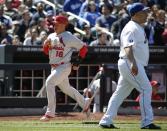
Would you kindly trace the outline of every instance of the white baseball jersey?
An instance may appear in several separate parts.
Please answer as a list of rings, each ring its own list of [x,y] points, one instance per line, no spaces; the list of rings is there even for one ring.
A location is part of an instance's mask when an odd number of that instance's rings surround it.
[[[75,50],[77,50],[77,51],[81,49],[82,48],[84,44],[81,40],[74,36],[69,32],[66,31],[58,35],[55,33],[53,33],[48,36],[48,39],[51,39],[51,44],[55,46],[50,50],[49,51],[49,59],[50,59],[49,63],[52,64],[59,64],[63,62],[64,63],[69,63],[71,59],[72,52]]]
[[[149,58],[149,52],[148,41],[146,37],[147,36],[142,34],[145,34],[143,27],[140,26],[140,25],[133,21],[131,21],[128,23],[127,24],[123,30],[121,34],[121,45],[120,52],[119,56],[122,57],[126,57],[126,54],[124,48],[129,46],[133,45],[133,52],[135,60],[144,66],[147,66]]]

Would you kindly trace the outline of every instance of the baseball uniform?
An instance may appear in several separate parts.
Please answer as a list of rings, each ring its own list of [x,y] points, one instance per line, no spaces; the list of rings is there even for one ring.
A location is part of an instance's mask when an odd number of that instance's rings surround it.
[[[48,115],[54,117],[55,113],[56,104],[55,97],[55,88],[53,88],[57,85],[61,90],[63,92],[71,97],[77,101],[82,108],[83,108],[84,104],[84,97],[74,88],[69,84],[69,80],[68,77],[71,71],[71,64],[70,62],[72,53],[74,50],[80,50],[84,45],[84,43],[82,41],[75,37],[69,32],[64,32],[58,35],[55,33],[50,34],[47,38],[51,40],[51,44],[54,45],[49,51],[49,63],[52,67],[52,69],[51,73],[48,77],[46,81],[46,86],[48,101],[48,105],[46,113]]]
[[[149,54],[148,42],[145,35],[144,30],[140,25],[133,21],[130,21],[125,27],[122,32],[121,36],[121,40],[120,55],[119,53],[120,58],[118,62],[118,67],[120,75],[117,88],[116,89],[109,101],[107,111],[99,123],[105,125],[114,123],[113,122],[113,118],[117,115],[117,111],[119,107],[122,103],[125,98],[129,95],[131,91],[135,88],[140,92],[141,99],[140,100],[141,111],[142,117],[141,127],[145,126],[153,122],[153,114],[151,104],[151,95],[152,89],[146,74],[145,71],[144,66],[147,66],[148,62]],[[127,58],[124,48],[132,45],[133,47],[133,52],[138,68],[138,75],[136,76],[132,75],[130,69],[130,63],[128,59]]]
[[[149,54],[149,50],[148,43],[143,26],[147,19],[147,12],[149,8],[150,7],[146,7],[141,3],[133,3],[129,8],[129,12],[131,16],[132,19],[128,22],[124,28],[121,33],[120,42],[121,40],[120,52],[119,56],[120,58],[118,61],[118,67],[120,75],[118,82],[118,84],[116,90],[111,97],[108,104],[108,108],[107,111],[100,121],[100,126],[106,128],[116,128],[113,123],[113,119],[117,114],[118,109],[120,105],[121,105],[123,101],[131,92],[135,87],[139,92],[140,93],[140,97],[141,117],[142,115],[141,124],[141,129],[160,129],[162,128],[154,124],[153,123],[153,113],[151,104],[151,100],[152,88],[148,78],[146,74],[144,66],[148,66]]]

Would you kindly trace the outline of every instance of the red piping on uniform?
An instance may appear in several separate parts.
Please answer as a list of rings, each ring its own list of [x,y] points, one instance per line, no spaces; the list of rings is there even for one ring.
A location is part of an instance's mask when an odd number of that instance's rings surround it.
[[[79,54],[79,55],[81,58],[85,58],[88,51],[88,49],[86,45],[85,45],[80,49]]]

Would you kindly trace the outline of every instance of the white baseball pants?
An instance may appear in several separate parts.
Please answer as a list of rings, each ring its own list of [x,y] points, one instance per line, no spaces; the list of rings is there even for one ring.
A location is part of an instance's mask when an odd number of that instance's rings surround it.
[[[56,102],[55,90],[55,86],[58,86],[62,92],[66,94],[78,102],[78,103],[83,109],[84,103],[84,99],[83,95],[82,95],[74,88],[69,84],[69,80],[68,77],[71,71],[71,64],[64,64],[52,69],[51,73],[48,77],[46,81],[46,89],[47,93],[48,105],[47,109],[46,114],[53,117],[55,116]]]
[[[149,80],[145,72],[145,71],[144,67],[140,64],[138,64],[138,75],[136,76],[131,75],[130,66],[128,59],[119,59],[118,63],[118,67],[120,75],[118,83],[116,90],[111,97],[108,104],[108,108],[106,112],[100,121],[99,125],[100,124],[106,125],[113,124],[113,119],[117,114],[118,109],[120,105],[121,105],[123,101],[131,92],[135,87],[140,93],[140,103],[142,120],[141,121],[141,127],[143,127],[152,123],[153,119],[153,113],[151,103],[152,88],[150,84]]]

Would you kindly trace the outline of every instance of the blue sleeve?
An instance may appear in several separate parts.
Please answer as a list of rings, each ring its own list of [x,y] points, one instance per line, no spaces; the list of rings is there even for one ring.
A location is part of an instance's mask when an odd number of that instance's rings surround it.
[[[71,11],[70,4],[70,0],[66,0],[63,6],[63,10],[67,12],[67,11]]]

